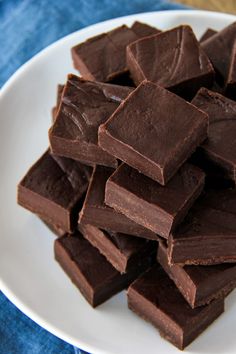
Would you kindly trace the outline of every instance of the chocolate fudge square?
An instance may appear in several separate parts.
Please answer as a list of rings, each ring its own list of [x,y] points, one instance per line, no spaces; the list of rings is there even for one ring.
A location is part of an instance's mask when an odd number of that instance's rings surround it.
[[[148,257],[137,267],[132,268],[128,273],[121,274],[109,263],[103,255],[85,239],[82,236],[79,232],[77,232],[71,235],[66,235],[55,240],[54,247],[55,258],[73,283],[74,283],[91,306],[95,307],[101,304],[117,293],[123,290],[135,279],[142,273],[149,268],[153,261],[152,258]]]
[[[235,41],[236,35],[236,22],[234,22],[205,41],[201,45],[204,51],[207,55],[211,61],[221,81],[225,81],[228,75],[233,46]]]
[[[203,188],[205,174],[198,168],[186,163],[179,170],[166,186],[162,186],[153,180],[145,176],[129,166],[124,164],[120,165],[114,173],[108,180],[106,186],[105,203],[122,213],[135,222],[163,237],[168,238],[170,233],[183,219],[192,205],[200,194]]]
[[[236,182],[236,107],[236,102],[233,101],[217,93],[208,90],[204,88],[201,88],[191,103],[209,115],[209,128],[208,139],[203,143],[199,149],[199,153],[203,155],[203,159],[205,158],[221,168],[224,176]]]
[[[182,267],[178,265],[169,265],[168,260],[167,248],[164,244],[164,242],[159,242],[158,253],[157,259],[167,274],[174,282],[177,287],[191,307],[193,308],[207,304],[213,300],[219,298],[223,298],[229,294],[236,286],[236,264],[223,264],[208,266],[186,266]]]
[[[131,75],[136,85],[140,84],[144,80],[148,80],[156,83],[183,97],[188,98],[193,97],[200,87],[211,87],[214,77],[214,70],[208,58],[202,49],[192,30],[189,26],[180,26],[171,30],[167,31],[138,40],[130,44],[127,48],[127,65],[131,73]]]
[[[42,156],[29,170],[18,186],[18,203],[25,208],[38,215],[42,218],[66,232],[72,232],[77,225],[78,213],[82,206],[85,193],[87,189],[90,177],[92,172],[92,168],[73,160],[51,155],[47,150]]]
[[[122,103],[107,121],[99,127],[99,146],[117,158],[125,162],[145,175],[164,185],[171,179],[180,167],[201,143],[207,138],[208,122],[208,116],[203,112],[179,97],[158,85],[144,80]]]
[[[168,240],[168,256],[170,264],[189,265],[211,265],[225,263],[236,263],[236,190],[230,188],[229,190],[209,191],[196,202],[184,220],[170,236]]]
[[[78,70],[83,78],[89,80],[93,81],[108,82],[128,71],[126,64],[126,46],[139,38],[133,30],[124,25],[119,27],[118,27],[111,31],[91,38],[84,42],[72,48],[72,58],[74,63],[74,67]]]
[[[159,265],[155,265],[148,271],[135,281],[131,285],[128,290],[128,305],[131,310],[141,317],[155,326],[159,330],[160,335],[177,347],[182,350],[192,342],[197,337],[218,317],[224,312],[224,300],[221,299],[213,301],[208,305],[192,309],[178,290],[173,282]]]
[[[114,169],[102,166],[96,166],[93,171],[83,206],[79,216],[79,224],[83,225],[88,224],[110,231],[117,233],[123,233],[149,239],[157,240],[157,235],[153,232],[128,218],[123,214],[118,212],[105,204],[105,189],[106,183],[108,179],[113,173]]]
[[[113,167],[117,167],[117,162],[115,158],[105,151],[100,148],[97,143],[98,137],[98,129],[99,125],[105,122],[117,108],[122,100],[131,92],[131,88],[107,84],[86,81],[76,76],[71,74],[68,78],[63,94],[57,116],[55,121],[49,132],[51,151],[55,154],[84,162],[90,164],[100,164]]]
[[[152,257],[152,255],[154,260],[157,252],[158,242],[146,240],[138,237],[134,237],[129,235],[120,233],[116,233],[99,229],[91,225],[79,225],[79,231],[83,234],[84,238],[88,240],[93,246],[99,250],[112,265],[115,268],[121,273],[129,272],[132,268],[136,268],[148,257]]]

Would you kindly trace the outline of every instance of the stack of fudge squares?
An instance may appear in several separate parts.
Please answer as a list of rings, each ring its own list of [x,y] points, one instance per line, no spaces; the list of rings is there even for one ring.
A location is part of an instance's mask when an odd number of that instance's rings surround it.
[[[198,42],[190,26],[183,25],[163,32],[146,24],[136,22],[130,27],[125,25],[92,38],[72,48],[72,59],[79,76],[69,74],[65,85],[59,85],[57,103],[52,111],[53,123],[49,131],[49,148],[29,170],[18,186],[18,203],[40,217],[58,236],[55,241],[55,258],[93,308],[104,302],[120,291],[127,288],[128,307],[138,315],[156,326],[162,336],[181,349],[189,344],[224,311],[224,299],[236,286],[236,101],[236,22],[219,32],[209,29]]]

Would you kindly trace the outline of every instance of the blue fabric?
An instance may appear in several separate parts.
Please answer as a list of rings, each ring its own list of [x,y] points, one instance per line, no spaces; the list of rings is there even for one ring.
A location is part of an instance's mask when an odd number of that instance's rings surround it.
[[[0,0],[0,88],[14,72],[14,71],[35,54],[48,45],[58,39],[76,30],[101,21],[121,16],[143,12],[184,8],[184,6],[171,3],[164,0],[53,0],[49,1],[45,0]],[[0,353],[9,354],[59,354],[83,353],[77,348],[75,348],[52,335],[33,322],[16,308],[1,292],[0,295]]]

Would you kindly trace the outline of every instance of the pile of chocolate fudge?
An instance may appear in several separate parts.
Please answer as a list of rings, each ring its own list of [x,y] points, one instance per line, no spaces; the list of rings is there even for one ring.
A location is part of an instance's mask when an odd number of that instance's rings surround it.
[[[127,287],[128,307],[138,315],[156,326],[162,336],[181,349],[189,344],[224,311],[224,299],[236,286],[236,30],[236,22],[218,32],[209,29],[198,42],[190,26],[184,25],[163,32],[144,23],[136,22],[130,27],[124,25],[92,38],[72,48],[72,58],[79,75],[69,74],[66,84],[58,86],[58,99],[53,111],[53,121],[49,133],[49,148],[29,170],[18,186],[18,203],[41,218],[58,236],[55,241],[55,258],[89,303],[96,307]]]

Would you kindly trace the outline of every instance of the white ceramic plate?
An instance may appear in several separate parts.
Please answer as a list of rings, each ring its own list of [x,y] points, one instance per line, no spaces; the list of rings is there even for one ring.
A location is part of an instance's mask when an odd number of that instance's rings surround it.
[[[70,47],[90,37],[111,29],[122,24],[130,25],[137,20],[165,29],[184,23],[191,25],[198,36],[208,27],[220,29],[234,21],[235,17],[229,15],[199,11],[168,11],[141,14],[111,20],[89,27],[65,37],[47,48],[19,69],[11,78],[3,88],[0,97],[0,198],[1,202],[0,213],[1,226],[0,247],[0,267],[1,289],[14,304],[33,320],[57,336],[72,344],[92,353],[126,354],[179,353],[177,349],[161,338],[156,330],[127,309],[125,291],[94,310],[90,307],[54,260],[53,251],[53,236],[37,218],[16,204],[16,185],[29,167],[48,146],[47,132],[51,121],[51,109],[55,102],[57,84],[65,82],[67,73],[74,72],[70,55]],[[202,335],[186,349],[186,353],[225,353],[236,354],[236,341],[234,332],[236,313],[236,293],[234,292],[226,300],[226,312]]]

